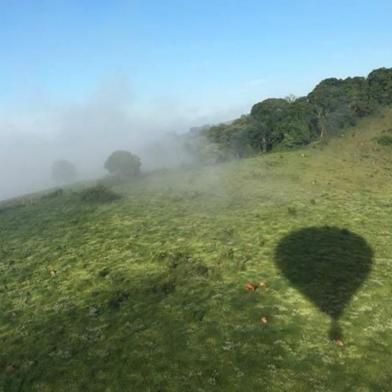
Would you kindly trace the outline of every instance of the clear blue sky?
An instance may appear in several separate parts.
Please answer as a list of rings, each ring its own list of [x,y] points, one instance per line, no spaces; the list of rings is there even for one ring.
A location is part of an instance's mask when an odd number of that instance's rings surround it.
[[[167,98],[194,104],[200,102],[227,105],[253,102],[260,97],[305,93],[319,80],[328,76],[364,75],[374,68],[382,66],[392,67],[392,0],[276,0],[270,1],[254,0],[47,0],[0,0],[0,106],[38,91],[61,100],[77,102],[86,98],[105,80],[120,77],[127,80],[134,95],[139,101]]]

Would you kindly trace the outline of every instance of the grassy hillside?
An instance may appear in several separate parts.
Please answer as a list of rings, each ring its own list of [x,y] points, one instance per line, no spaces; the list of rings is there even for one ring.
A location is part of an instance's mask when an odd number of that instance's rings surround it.
[[[388,391],[392,381],[390,362],[392,354],[392,309],[390,305],[392,290],[392,165],[391,146],[378,144],[374,139],[392,126],[392,110],[381,117],[364,119],[357,127],[345,130],[341,136],[297,151],[271,154],[201,169],[158,172],[114,188],[123,198],[110,203],[83,202],[78,195],[69,192],[0,210],[0,390],[9,391],[302,391]],[[259,286],[254,292],[244,289],[247,282]]]

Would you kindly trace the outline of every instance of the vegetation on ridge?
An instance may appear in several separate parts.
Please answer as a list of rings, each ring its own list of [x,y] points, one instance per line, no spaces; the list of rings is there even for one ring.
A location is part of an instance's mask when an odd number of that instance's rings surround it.
[[[217,162],[235,158],[246,157],[276,149],[299,147],[335,134],[346,127],[355,125],[357,121],[387,106],[392,104],[392,68],[382,68],[372,71],[367,78],[357,77],[343,79],[329,78],[318,84],[311,93],[304,97],[283,99],[270,98],[253,106],[249,115],[245,115],[233,122],[202,128],[197,132],[190,135],[190,148],[198,154],[202,160],[210,162]]]

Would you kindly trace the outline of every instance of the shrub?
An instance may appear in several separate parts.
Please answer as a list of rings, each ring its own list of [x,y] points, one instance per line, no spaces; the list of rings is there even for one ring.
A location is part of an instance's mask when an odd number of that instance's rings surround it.
[[[288,207],[288,214],[291,216],[297,216],[297,209],[294,207]]]
[[[89,202],[97,202],[102,203],[115,201],[119,199],[120,199],[120,195],[119,195],[106,187],[102,185],[96,185],[96,186],[88,188],[80,192],[80,197],[82,201]]]
[[[109,175],[101,179],[97,182],[97,184],[108,188],[112,188],[116,186],[120,185],[127,181],[127,179],[130,177],[126,177],[119,175]]]
[[[381,136],[377,138],[376,139],[377,143],[384,146],[392,145],[392,135],[388,135],[386,134]]]
[[[64,190],[61,188],[54,190],[42,196],[41,199],[54,199],[59,197],[63,195],[64,195]]]

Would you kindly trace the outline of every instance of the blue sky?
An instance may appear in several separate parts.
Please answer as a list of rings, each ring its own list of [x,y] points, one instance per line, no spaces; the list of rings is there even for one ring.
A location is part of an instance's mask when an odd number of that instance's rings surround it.
[[[32,104],[37,94],[51,100],[79,102],[89,98],[100,86],[113,80],[121,80],[127,83],[132,97],[148,110],[149,103],[155,100],[172,101],[190,108],[202,105],[206,110],[249,105],[264,97],[307,93],[320,79],[330,76],[364,75],[374,68],[382,66],[392,66],[392,2],[388,0],[325,1],[309,0],[276,0],[272,1],[252,0],[200,0],[196,1],[164,0],[125,1],[75,0],[0,0],[0,105],[24,101]]]

